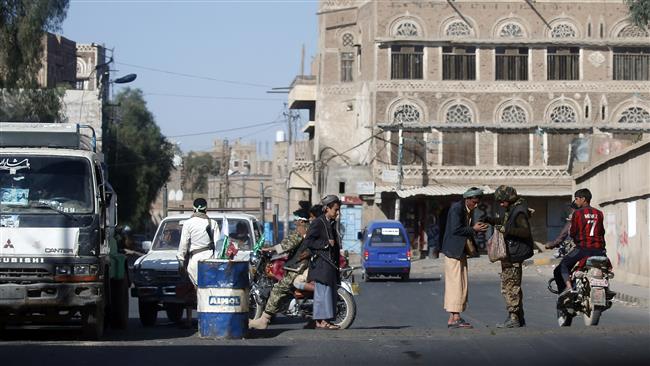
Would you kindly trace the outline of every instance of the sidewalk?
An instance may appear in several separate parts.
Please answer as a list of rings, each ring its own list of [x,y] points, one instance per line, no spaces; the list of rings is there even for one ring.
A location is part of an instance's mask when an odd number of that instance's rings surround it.
[[[611,290],[617,292],[616,298],[621,301],[647,308],[650,307],[650,288],[628,284],[616,281],[616,276],[612,281],[612,285]],[[414,259],[411,264],[411,274],[422,274],[427,275],[444,273],[444,255],[441,254],[439,259],[434,259],[429,258],[423,259]],[[524,266],[529,267],[537,266],[542,267],[546,266],[549,269],[542,271],[546,274],[552,273],[552,269],[560,262],[560,259],[553,257],[554,250],[547,250],[535,254],[531,259],[524,261]],[[495,273],[500,272],[500,267],[498,262],[494,263],[490,262],[487,255],[483,254],[478,258],[470,258],[469,262],[471,266],[472,272],[476,272],[487,271]],[[360,267],[360,256],[354,253],[350,253],[350,264],[356,267]]]

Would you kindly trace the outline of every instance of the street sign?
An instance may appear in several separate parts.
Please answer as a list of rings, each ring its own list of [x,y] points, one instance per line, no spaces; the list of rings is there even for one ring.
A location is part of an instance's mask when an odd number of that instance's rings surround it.
[[[382,170],[382,174],[381,177],[384,182],[391,183],[397,183],[399,179],[398,172],[395,170]]]

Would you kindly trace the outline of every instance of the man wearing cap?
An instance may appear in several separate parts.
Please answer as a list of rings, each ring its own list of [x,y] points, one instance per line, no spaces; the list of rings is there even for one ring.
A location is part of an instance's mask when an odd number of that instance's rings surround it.
[[[262,250],[266,252],[276,251],[278,254],[289,253],[290,258],[286,263],[295,262],[295,267],[288,268],[285,264],[285,274],[281,281],[274,284],[262,315],[258,319],[249,320],[249,328],[256,329],[266,329],[273,316],[281,310],[280,306],[284,300],[293,295],[293,286],[294,282],[298,276],[307,266],[301,264],[299,259],[294,260],[294,257],[299,255],[298,250],[307,232],[309,226],[308,219],[308,212],[303,209],[294,212],[294,220],[296,227],[295,231],[291,232],[282,242],[272,247],[263,248]]]
[[[449,209],[447,219],[447,223],[442,246],[442,252],[445,256],[445,283],[444,308],[449,313],[448,328],[473,328],[470,324],[460,317],[460,313],[466,310],[468,295],[468,280],[467,257],[475,252],[474,241],[475,233],[485,231],[488,227],[482,222],[472,222],[472,212],[478,204],[483,194],[481,189],[472,187],[463,194],[463,200],[453,203]]]
[[[485,217],[484,221],[495,226],[504,236],[508,251],[508,259],[501,261],[501,292],[505,299],[508,316],[505,322],[496,326],[504,328],[513,328],[525,326],[523,303],[523,295],[521,287],[522,275],[522,262],[532,256],[534,243],[532,237],[529,221],[531,211],[523,198],[519,197],[515,188],[509,186],[501,185],[494,191],[494,199],[505,211],[504,218]]]
[[[190,219],[186,220],[183,224],[179,246],[177,252],[177,257],[180,266],[184,266],[189,277],[194,286],[197,286],[198,261],[212,257],[214,253],[214,238],[219,237],[219,228],[217,222],[209,218],[207,214],[207,201],[203,198],[196,198],[193,203],[194,212]]]

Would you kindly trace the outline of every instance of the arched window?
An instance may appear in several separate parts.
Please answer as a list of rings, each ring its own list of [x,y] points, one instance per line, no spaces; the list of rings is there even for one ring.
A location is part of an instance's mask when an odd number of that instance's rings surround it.
[[[524,33],[520,25],[519,25],[515,23],[508,23],[503,26],[502,27],[499,33],[500,38],[501,37],[508,38],[519,38],[524,36]]]
[[[577,37],[577,33],[576,28],[569,24],[563,23],[557,25],[553,27],[550,34],[552,38],[573,38]]]
[[[649,33],[645,30],[635,25],[631,24],[626,26],[618,33],[617,37],[622,38],[628,38],[645,37],[649,37]]]
[[[524,109],[519,106],[515,105],[511,105],[503,109],[500,120],[501,123],[510,124],[523,124],[527,122],[527,115]]]
[[[622,113],[618,123],[650,123],[650,113],[643,108],[639,107],[630,107]]]
[[[469,36],[472,34],[470,28],[468,24],[462,21],[455,21],[447,26],[446,33],[447,36],[458,37],[462,37]]]
[[[552,123],[573,123],[577,122],[577,115],[573,107],[566,104],[562,104],[554,107],[550,115],[550,119]]]
[[[421,121],[421,114],[419,110],[413,105],[409,104],[403,104],[396,108],[393,113],[393,123],[417,123]]]
[[[354,36],[350,33],[344,33],[342,37],[342,46],[347,48],[355,46],[354,45]]]
[[[445,121],[448,123],[454,123],[465,124],[472,123],[472,114],[469,108],[462,104],[457,104],[448,108],[446,115]]]
[[[401,22],[395,29],[395,36],[400,37],[418,37],[419,33],[417,25],[412,22]]]

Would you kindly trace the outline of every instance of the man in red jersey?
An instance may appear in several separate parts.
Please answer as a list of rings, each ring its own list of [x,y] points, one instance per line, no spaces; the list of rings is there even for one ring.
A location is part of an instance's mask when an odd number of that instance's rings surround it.
[[[573,240],[576,247],[564,257],[558,266],[554,271],[554,276],[560,296],[568,294],[572,290],[572,286],[570,278],[570,272],[574,265],[583,258],[593,256],[605,256],[605,231],[603,223],[604,219],[603,212],[590,206],[592,195],[588,189],[579,189],[574,194],[575,200],[574,202],[577,207],[571,218],[570,235]]]

